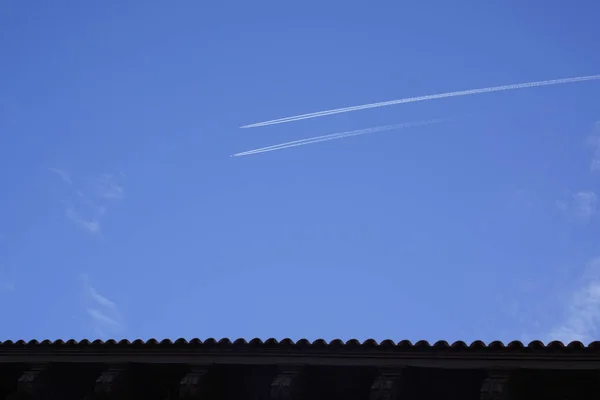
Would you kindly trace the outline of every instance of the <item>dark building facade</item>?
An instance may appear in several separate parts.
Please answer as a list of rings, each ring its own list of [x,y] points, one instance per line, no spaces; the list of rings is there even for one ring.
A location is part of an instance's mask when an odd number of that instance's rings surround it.
[[[527,345],[515,341],[508,344],[475,342],[471,344],[438,342],[432,345],[426,342],[391,342],[326,341],[257,340],[181,340],[174,341],[112,341],[0,342],[0,399],[115,399],[296,400],[565,400],[600,398],[600,341],[585,346],[577,341],[570,344],[533,342]]]

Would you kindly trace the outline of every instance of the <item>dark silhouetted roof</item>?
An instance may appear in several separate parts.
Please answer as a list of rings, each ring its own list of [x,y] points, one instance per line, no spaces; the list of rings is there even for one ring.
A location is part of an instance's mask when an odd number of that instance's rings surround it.
[[[401,366],[424,368],[473,369],[506,368],[600,370],[600,341],[592,342],[586,346],[580,342],[563,343],[556,341],[545,344],[540,341],[533,341],[528,344],[516,341],[505,344],[499,341],[494,341],[487,344],[481,341],[475,341],[470,344],[460,341],[450,344],[444,340],[431,344],[426,341],[383,341],[333,340],[329,342],[321,339],[313,341],[303,339],[296,341],[289,339],[246,340],[214,339],[141,340],[123,340],[93,341],[59,340],[0,342],[0,363],[143,363],[190,364],[197,363],[239,365],[296,365],[396,367]]]
[[[450,344],[445,341],[438,341],[432,344],[424,340],[413,343],[407,340],[396,342],[392,340],[384,340],[380,342],[370,339],[361,342],[355,339],[344,341],[337,339],[328,342],[322,339],[311,341],[304,339],[296,341],[289,339],[278,340],[273,338],[264,340],[257,338],[249,340],[241,338],[235,340],[210,338],[205,340],[195,338],[190,340],[182,338],[173,341],[168,339],[161,340],[151,339],[146,341],[139,339],[131,341],[127,340],[98,340],[90,341],[85,339],[80,341],[71,339],[66,341],[60,340],[0,341],[0,349],[38,348],[51,347],[57,349],[77,348],[112,347],[125,349],[142,348],[181,349],[188,348],[257,350],[262,349],[327,350],[339,350],[350,351],[354,350],[367,351],[432,352],[510,352],[525,353],[542,351],[550,353],[559,352],[575,352],[600,353],[600,341],[595,341],[585,345],[577,340],[566,344],[556,340],[546,344],[538,340],[525,344],[520,341],[512,341],[506,344],[500,341],[493,341],[487,344],[482,341],[475,341],[469,344],[459,340]]]

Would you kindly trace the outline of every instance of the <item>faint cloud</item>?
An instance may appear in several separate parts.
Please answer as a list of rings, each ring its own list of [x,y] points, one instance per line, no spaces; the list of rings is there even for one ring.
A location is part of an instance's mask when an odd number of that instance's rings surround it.
[[[104,307],[112,309],[116,309],[116,304],[112,301],[105,297],[99,294],[93,287],[89,287],[89,293],[93,300],[97,302],[100,305]]]
[[[597,196],[594,192],[588,191],[584,191],[574,194],[573,197],[575,206],[575,210],[578,215],[583,218],[589,219],[596,213],[598,200]]]
[[[65,171],[57,168],[48,168],[49,171],[54,173],[60,177],[63,181],[64,182],[70,185],[74,184],[73,183],[71,179],[69,174]]]
[[[97,192],[99,197],[106,199],[122,199],[125,195],[123,186],[121,185],[115,177],[109,174],[101,174],[97,180]],[[123,176],[122,174],[119,176]]]
[[[95,234],[101,231],[102,221],[107,213],[108,207],[116,201],[124,198],[124,189],[120,181],[124,178],[124,173],[119,175],[121,179],[118,179],[109,174],[101,174],[89,180],[89,193],[93,194],[92,196],[86,195],[83,190],[74,185],[70,175],[65,171],[53,168],[49,170],[58,175],[62,180],[70,185],[74,186],[70,199],[61,201],[65,206],[65,212],[68,219],[77,227],[91,234]]]
[[[600,256],[590,262],[578,288],[572,294],[566,307],[567,311],[565,320],[551,330],[548,336],[548,341],[555,340],[559,340],[565,342],[576,341],[580,341],[584,343],[592,341],[596,335],[600,321]]]
[[[66,214],[69,220],[73,222],[78,227],[90,233],[96,233],[100,231],[100,222],[92,220],[85,219],[82,215],[73,209],[69,207],[66,211]]]
[[[119,323],[115,320],[105,314],[100,310],[96,309],[87,309],[87,312],[96,323],[106,326],[106,325],[115,326],[113,327],[119,326]],[[103,332],[105,331],[101,328],[99,330]]]
[[[123,322],[116,303],[98,292],[89,282],[88,276],[84,275],[84,287],[86,298],[86,311],[95,332],[100,338],[107,339],[123,331]]]
[[[101,215],[103,215],[106,211],[106,207],[98,205],[97,203],[93,201],[88,197],[81,191],[77,189],[76,194],[77,196],[81,202],[83,204],[88,207],[92,208],[97,213]]]
[[[585,222],[590,220],[597,212],[598,198],[595,192],[591,191],[581,191],[572,195],[570,201],[558,201],[557,206],[560,210],[568,214],[572,218]]]
[[[65,202],[67,206],[66,212],[68,219],[72,221],[78,227],[92,234],[100,231],[101,221],[106,213],[106,207],[97,204],[79,190],[77,190],[74,202],[72,203]]]

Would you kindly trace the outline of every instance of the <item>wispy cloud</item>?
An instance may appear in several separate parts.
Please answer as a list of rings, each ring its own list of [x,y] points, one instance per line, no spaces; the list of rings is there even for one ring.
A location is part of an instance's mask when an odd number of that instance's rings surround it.
[[[107,325],[111,327],[118,327],[119,323],[114,319],[108,316],[98,309],[87,309],[88,313],[94,321],[94,322],[98,324],[103,326],[102,327],[98,327],[99,331],[105,333],[105,329]]]
[[[100,338],[108,338],[120,333],[123,329],[123,321],[116,303],[98,292],[89,282],[88,276],[83,275],[86,298],[86,312],[90,319],[95,332]]]
[[[69,173],[65,171],[56,169],[49,169],[53,172],[60,176],[62,180],[73,187],[70,199],[61,201],[65,206],[65,212],[68,219],[77,227],[91,234],[98,234],[101,230],[101,223],[107,212],[108,207],[124,197],[124,188],[114,176],[109,174],[101,174],[90,179],[88,190],[92,195],[86,195],[83,190],[78,187],[74,184]]]
[[[584,343],[592,341],[598,331],[598,325],[600,322],[600,256],[590,262],[587,267],[586,272],[581,280],[579,287],[573,292],[566,306],[566,315],[564,321],[553,328],[548,335],[548,341],[555,340],[560,340],[564,342],[568,342],[577,340]]]
[[[595,215],[597,210],[597,203],[598,201],[597,196],[594,192],[590,191],[582,191],[573,195],[574,202],[576,214],[584,219],[588,219]]]
[[[585,76],[570,78],[548,80],[498,86],[476,89],[458,91],[436,94],[412,97],[395,100],[367,104],[315,112],[260,122],[242,126],[241,128],[250,128],[292,122],[301,120],[326,116],[336,114],[400,104],[432,100],[446,98],[463,96],[520,89],[578,82],[596,80],[600,79],[600,75],[593,75],[591,76]]]
[[[89,286],[88,285],[89,293],[90,295],[93,300],[101,306],[110,309],[116,309],[116,304],[112,301],[105,297],[99,294],[93,287]]]
[[[312,144],[327,141],[339,139],[366,134],[399,129],[426,125],[443,122],[452,120],[449,118],[444,119],[436,119],[424,121],[374,127],[363,129],[330,134],[283,143],[264,147],[234,154],[230,157],[238,157],[273,151]]]
[[[598,198],[595,192],[591,191],[581,191],[572,195],[570,201],[561,201],[557,202],[557,206],[563,211],[567,213],[570,217],[580,221],[587,222],[597,214]]]
[[[92,200],[82,192],[80,190],[76,190],[75,195],[76,193],[75,199],[72,203],[65,201],[67,207],[66,212],[68,219],[81,229],[93,234],[100,232],[101,222],[106,213],[106,207],[98,204]]]
[[[125,195],[124,189],[115,176],[108,174],[101,174],[97,180],[97,193],[99,197],[106,199],[122,199]]]
[[[73,183],[70,176],[66,171],[56,168],[48,168],[49,171],[54,173],[59,176],[62,181],[70,185],[74,184]]]
[[[88,219],[84,218],[80,213],[76,211],[72,208],[67,208],[66,212],[67,218],[71,221],[78,227],[92,234],[100,232],[100,223],[98,220]]]

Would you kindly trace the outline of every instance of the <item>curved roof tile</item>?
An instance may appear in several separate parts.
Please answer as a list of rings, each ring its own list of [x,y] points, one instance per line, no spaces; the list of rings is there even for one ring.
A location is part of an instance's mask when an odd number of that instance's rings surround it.
[[[160,348],[199,346],[207,348],[215,347],[224,348],[249,348],[268,347],[289,348],[340,349],[358,349],[367,350],[371,349],[403,351],[450,351],[475,352],[479,351],[496,352],[518,351],[522,352],[539,351],[554,352],[558,351],[579,352],[600,352],[600,341],[591,342],[587,346],[578,341],[567,343],[553,341],[546,344],[538,340],[525,344],[520,341],[512,341],[506,344],[500,341],[493,341],[487,344],[480,340],[474,341],[468,344],[463,341],[456,341],[451,343],[441,340],[432,344],[425,340],[421,340],[414,343],[408,340],[394,341],[389,339],[378,342],[373,339],[368,339],[361,342],[355,338],[344,342],[338,338],[328,342],[323,339],[317,339],[312,342],[306,339],[300,339],[296,341],[286,338],[279,340],[272,338],[264,340],[257,338],[250,339],[240,338],[233,340],[226,338],[217,339],[209,338],[202,340],[197,338],[191,339],[180,338],[173,340],[167,339],[159,340],[152,338],[145,341],[141,339],[130,341],[125,339],[118,341],[112,339],[105,341],[97,339],[92,341],[85,339],[79,341],[72,339],[66,341],[60,340],[52,341],[48,340],[38,341],[34,339],[27,342],[23,340],[13,341],[0,341],[0,348],[45,347],[89,347],[104,346],[128,348],[126,347],[162,347]]]

